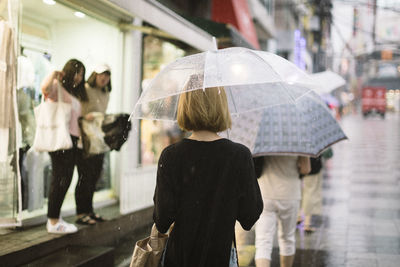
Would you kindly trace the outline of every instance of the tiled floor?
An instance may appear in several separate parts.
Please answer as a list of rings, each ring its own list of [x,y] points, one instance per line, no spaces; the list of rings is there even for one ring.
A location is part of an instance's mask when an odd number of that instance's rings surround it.
[[[333,146],[335,156],[325,164],[323,190],[323,214],[314,220],[318,227],[316,232],[310,235],[305,235],[301,225],[297,232],[297,250],[294,266],[314,267],[318,266],[379,267],[400,267],[400,114],[387,114],[385,120],[375,117],[364,119],[359,116],[347,116],[341,122],[342,126],[349,139]],[[279,266],[279,252],[276,247],[273,252],[272,266]]]

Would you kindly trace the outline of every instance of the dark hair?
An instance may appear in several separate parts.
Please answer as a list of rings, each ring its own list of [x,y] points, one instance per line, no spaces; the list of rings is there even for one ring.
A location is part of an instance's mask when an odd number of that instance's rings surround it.
[[[98,73],[93,71],[89,78],[88,77],[87,83],[93,88],[97,87],[96,86],[96,78],[98,74],[102,74],[102,73]],[[105,87],[101,88],[103,92],[111,92],[112,88],[111,83],[111,78],[108,83]],[[111,72],[109,71],[104,71],[103,73],[105,73],[111,76]]]
[[[88,97],[85,88],[84,83],[85,85],[85,68],[83,64],[83,63],[76,59],[70,59],[64,66],[63,68],[64,76],[62,80],[62,84],[64,87],[68,92],[82,101],[88,101]],[[83,79],[78,85],[74,86],[74,80],[75,74],[79,73],[81,69],[82,71],[83,69]]]

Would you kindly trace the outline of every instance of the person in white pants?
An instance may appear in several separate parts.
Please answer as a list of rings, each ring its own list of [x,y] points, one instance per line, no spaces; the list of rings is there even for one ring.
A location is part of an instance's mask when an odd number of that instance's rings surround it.
[[[306,174],[311,170],[309,157],[285,156],[269,156],[264,158],[261,176],[258,180],[261,191],[264,204],[264,208],[259,220],[257,221],[255,230],[256,236],[255,243],[256,247],[255,262],[257,267],[269,267],[270,265],[274,237],[278,226],[278,240],[280,252],[280,267],[289,267],[293,265],[295,250],[295,237],[297,214],[300,206],[301,192],[301,182],[299,178],[299,174]]]

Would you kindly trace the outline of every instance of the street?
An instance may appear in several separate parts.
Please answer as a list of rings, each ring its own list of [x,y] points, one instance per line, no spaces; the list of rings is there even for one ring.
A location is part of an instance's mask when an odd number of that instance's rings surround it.
[[[318,230],[311,235],[307,235],[300,229],[297,236],[297,251],[295,266],[345,266],[382,267],[399,266],[400,254],[400,168],[399,160],[400,154],[400,117],[398,113],[388,113],[384,120],[377,116],[364,119],[359,115],[350,115],[342,119],[341,124],[349,139],[333,146],[334,156],[325,165],[325,170],[323,188],[323,215],[316,221],[319,225]],[[278,266],[276,260],[273,266]]]
[[[336,267],[340,266],[357,267],[392,267],[399,266],[400,254],[400,167],[398,161],[400,157],[400,113],[388,113],[384,120],[379,116],[363,119],[360,114],[344,116],[340,123],[349,139],[333,146],[334,156],[325,163],[323,190],[323,208],[322,215],[312,219],[317,227],[316,233],[305,234],[301,224],[296,233],[297,248],[294,266],[299,267]],[[116,266],[128,266],[132,251],[132,246],[135,240],[129,238],[116,249]],[[254,244],[254,233],[250,232],[244,236],[237,235],[238,244],[243,243]],[[279,253],[275,239],[271,267],[279,267]],[[238,255],[246,258],[253,253]],[[254,261],[249,258],[250,266],[254,266]],[[253,246],[249,251],[255,251]],[[243,257],[240,262],[246,261]]]

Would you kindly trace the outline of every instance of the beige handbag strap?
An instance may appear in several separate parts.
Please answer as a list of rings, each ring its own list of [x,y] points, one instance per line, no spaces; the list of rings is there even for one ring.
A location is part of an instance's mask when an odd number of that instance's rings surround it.
[[[63,92],[61,92],[61,88],[60,81],[57,80],[57,102],[63,102]]]
[[[157,230],[155,223],[154,223],[151,229],[150,239],[149,241],[150,245],[153,249],[158,250],[160,246],[159,241],[159,235],[163,235]]]

